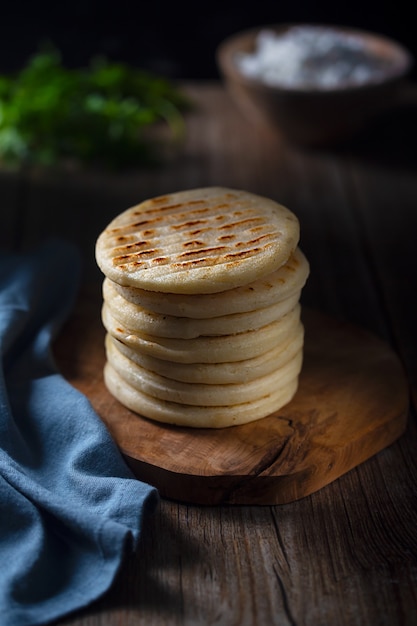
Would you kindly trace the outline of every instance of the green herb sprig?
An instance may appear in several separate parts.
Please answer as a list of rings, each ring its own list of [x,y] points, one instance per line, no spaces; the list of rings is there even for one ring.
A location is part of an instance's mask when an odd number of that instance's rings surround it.
[[[185,134],[184,113],[191,104],[182,92],[169,80],[122,63],[110,63],[102,58],[93,60],[86,69],[69,69],[63,66],[60,53],[53,47],[34,55],[20,72],[12,76],[0,75],[0,161],[8,165],[17,166],[27,163],[36,163],[49,166],[68,160],[113,168],[154,163],[160,156],[158,142],[148,130],[162,123],[168,128],[171,139],[180,140]]]

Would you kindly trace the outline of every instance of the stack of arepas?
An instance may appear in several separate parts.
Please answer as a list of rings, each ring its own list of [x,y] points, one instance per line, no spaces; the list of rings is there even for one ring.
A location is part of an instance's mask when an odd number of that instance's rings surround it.
[[[270,199],[244,191],[218,187],[209,187],[178,192],[150,199],[121,213],[101,232],[96,245],[96,261],[104,274],[102,319],[106,330],[106,362],[104,375],[107,388],[124,405],[142,416],[165,423],[202,428],[220,428],[254,421],[273,413],[289,402],[295,394],[302,365],[304,333],[300,315],[300,294],[309,274],[309,265],[299,246],[299,222],[291,211]]]

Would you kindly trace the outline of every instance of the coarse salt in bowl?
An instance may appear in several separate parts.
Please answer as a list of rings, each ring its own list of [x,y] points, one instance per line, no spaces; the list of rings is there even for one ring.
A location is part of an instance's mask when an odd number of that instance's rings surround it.
[[[259,31],[256,38],[256,48],[253,52],[237,53],[235,60],[237,66],[244,76],[262,81],[272,86],[300,89],[334,89],[360,85],[383,80],[395,62],[391,55],[385,56],[376,53],[371,49],[362,36],[328,28],[300,25],[279,33],[267,29]]]
[[[409,52],[399,44],[381,35],[342,27],[304,24],[283,25],[262,27],[232,36],[220,45],[217,52],[219,68],[231,93],[246,114],[253,119],[277,126],[285,137],[297,143],[313,144],[328,143],[348,136],[358,129],[381,108],[389,105],[401,80],[410,70],[413,60]]]

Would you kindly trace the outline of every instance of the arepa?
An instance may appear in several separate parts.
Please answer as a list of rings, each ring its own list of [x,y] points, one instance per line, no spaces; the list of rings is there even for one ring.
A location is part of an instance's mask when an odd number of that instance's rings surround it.
[[[107,360],[123,379],[133,387],[153,397],[175,402],[197,406],[228,406],[245,402],[253,401],[268,394],[272,388],[277,388],[283,386],[297,377],[300,371],[302,358],[301,351],[297,352],[291,359],[280,368],[276,368],[271,372],[250,382],[229,384],[223,383],[218,384],[202,383],[186,383],[180,382],[143,368],[117,350],[113,344],[109,344],[107,351]]]
[[[113,286],[111,281],[105,280],[103,284],[103,298],[113,318],[130,329],[131,333],[145,334],[160,337],[166,337],[186,339],[191,339],[203,336],[219,336],[233,334],[257,329],[281,318],[294,309],[298,302],[300,294],[296,292],[289,297],[272,305],[257,310],[214,317],[193,319],[188,317],[179,317],[161,314],[147,310],[124,299]]]
[[[116,283],[127,286],[161,292],[187,294],[215,293],[250,283],[271,273],[280,267],[288,260],[299,242],[299,223],[295,215],[286,208],[274,201],[245,191],[216,187],[210,187],[169,194],[150,199],[128,209],[116,217],[99,236],[96,245],[96,260],[103,273]]]
[[[102,310],[102,320],[105,328],[111,335],[134,349],[145,353],[156,358],[182,363],[219,363],[239,361],[256,357],[264,353],[273,346],[286,341],[300,332],[300,304],[296,305],[293,310],[283,317],[257,329],[234,334],[215,336],[202,336],[190,339],[159,337],[147,334],[143,334],[123,326],[112,316],[109,307],[104,303]]]
[[[271,274],[266,275],[259,279],[236,288],[214,293],[191,295],[172,293],[166,295],[157,291],[151,291],[125,286],[112,281],[112,285],[124,299],[145,309],[165,315],[171,315],[196,319],[247,312],[270,306],[289,297],[295,293],[299,294],[304,286],[309,274],[309,264],[303,252],[297,247],[286,263]]]
[[[156,421],[178,426],[184,426],[194,428],[222,428],[244,424],[263,418],[275,412],[288,403],[293,397],[297,389],[298,383],[296,379],[280,388],[273,389],[265,396],[252,402],[245,402],[229,406],[195,406],[161,400],[144,393],[132,387],[106,362],[104,369],[104,379],[108,389],[123,405],[140,415],[145,416]]]
[[[106,354],[111,348],[110,344],[135,363],[152,372],[158,373],[162,376],[183,382],[192,383],[218,384],[237,383],[246,383],[263,376],[283,366],[303,348],[304,332],[303,325],[299,323],[299,331],[287,341],[280,343],[259,356],[245,360],[235,362],[215,363],[179,363],[153,357],[141,351],[135,350],[107,333],[105,339]]]
[[[257,420],[276,411],[289,402],[296,392],[303,359],[304,330],[301,320],[300,296],[309,274],[309,264],[299,247],[299,224],[295,215],[285,207],[267,198],[244,191],[217,186],[172,193],[145,201],[116,216],[98,237],[96,245],[96,260],[104,274],[102,320],[106,330],[104,379],[109,391],[125,406],[144,417],[166,423],[197,428],[222,428]]]

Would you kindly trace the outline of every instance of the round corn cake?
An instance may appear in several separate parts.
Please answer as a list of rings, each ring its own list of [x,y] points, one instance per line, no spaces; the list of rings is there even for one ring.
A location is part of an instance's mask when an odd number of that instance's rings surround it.
[[[271,306],[301,291],[305,284],[310,270],[308,261],[302,251],[297,247],[286,263],[275,271],[253,282],[225,291],[209,294],[180,294],[155,292],[121,285],[106,278],[104,282],[109,283],[119,294],[124,300],[142,307],[147,310],[164,315],[170,315],[195,319],[215,317],[253,311]]]
[[[300,371],[302,362],[302,353],[300,349],[287,363],[267,374],[249,382],[211,384],[205,383],[189,383],[177,381],[146,369],[128,358],[111,343],[107,350],[107,361],[129,385],[152,397],[188,405],[201,406],[227,406],[256,400],[270,393],[271,389],[281,388],[297,377]]]
[[[300,304],[280,319],[258,329],[239,333],[220,336],[200,337],[189,339],[183,339],[160,337],[139,333],[123,326],[114,318],[104,302],[102,309],[102,318],[103,324],[108,333],[132,348],[154,357],[180,363],[221,363],[239,361],[259,356],[269,350],[274,346],[295,337],[300,330]]]
[[[196,406],[159,399],[145,393],[133,387],[122,378],[109,362],[106,362],[104,370],[104,380],[111,394],[130,410],[153,420],[174,425],[195,428],[224,428],[251,422],[270,415],[285,405],[292,399],[298,388],[298,376],[282,387],[276,388],[264,396],[255,400],[226,406]]]
[[[286,263],[296,248],[299,240],[299,222],[295,215],[285,207],[270,199],[242,190],[237,190],[220,187],[208,187],[178,192],[150,199],[128,209],[116,217],[100,234],[96,243],[96,260],[104,275],[121,285],[152,291],[182,294],[206,294],[224,291],[253,282],[273,272]]]
[[[249,382],[282,367],[290,360],[303,348],[304,336],[304,328],[300,322],[298,330],[294,337],[287,339],[260,355],[252,358],[235,362],[213,363],[179,363],[157,358],[132,348],[107,333],[105,338],[106,354],[112,344],[125,356],[141,367],[165,377],[182,382],[193,383],[220,384]]]
[[[259,328],[279,319],[291,311],[298,302],[300,293],[296,292],[289,297],[270,306],[253,311],[213,317],[196,319],[160,314],[145,309],[126,300],[115,290],[111,281],[105,280],[103,284],[103,298],[113,317],[131,331],[161,337],[166,337],[188,339],[196,338],[200,336],[216,336],[234,334]]]

